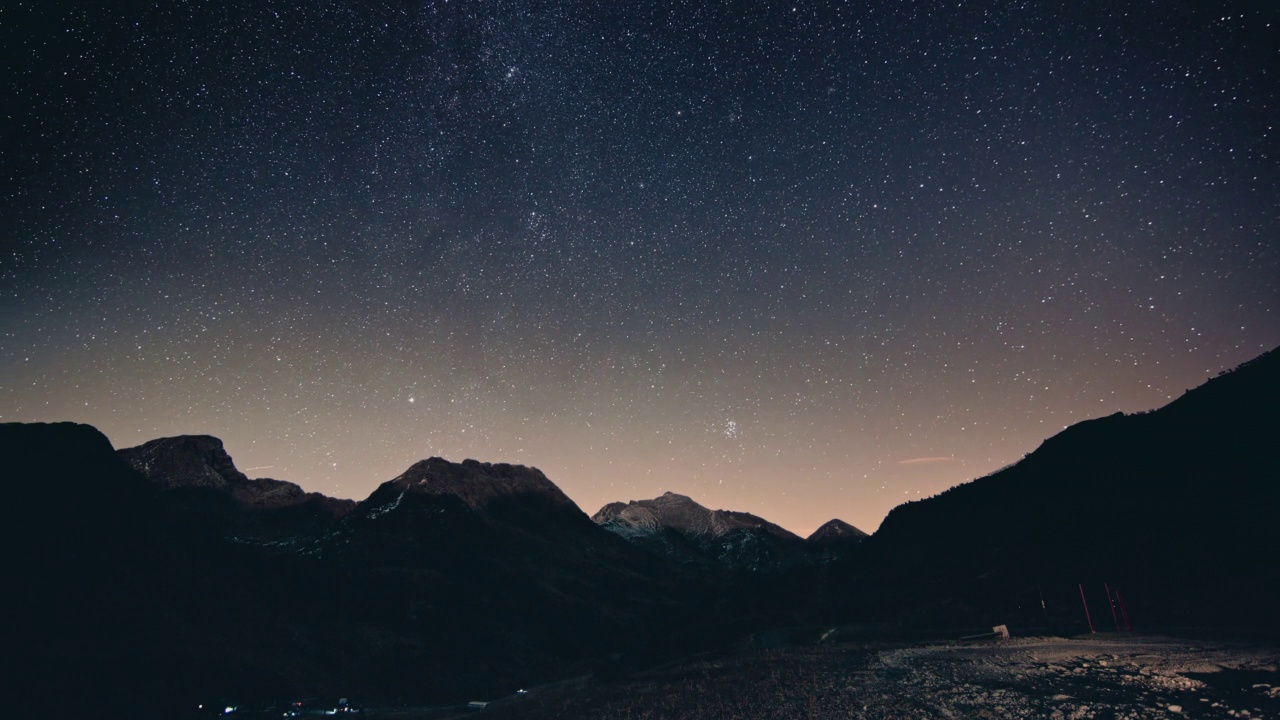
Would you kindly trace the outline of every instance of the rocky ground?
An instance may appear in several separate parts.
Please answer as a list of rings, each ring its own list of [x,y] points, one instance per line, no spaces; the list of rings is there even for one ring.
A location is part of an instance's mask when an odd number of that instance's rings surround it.
[[[691,661],[613,682],[566,684],[491,703],[484,715],[499,718],[719,719],[810,718],[1043,718],[1079,720],[1085,718],[1280,718],[1280,647],[1129,636],[1077,638],[1026,638],[976,644],[871,645],[834,643],[780,650],[757,650]]]

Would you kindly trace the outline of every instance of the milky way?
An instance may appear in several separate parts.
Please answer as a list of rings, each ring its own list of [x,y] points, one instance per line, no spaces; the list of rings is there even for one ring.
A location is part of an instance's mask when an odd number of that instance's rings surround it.
[[[1280,344],[1279,11],[1260,3],[1084,3],[874,2],[275,2],[90,5],[26,2],[4,8],[3,255],[0,259],[0,420],[91,422],[121,448],[167,434],[219,435],[238,464],[329,494],[359,498],[427,455],[538,465],[584,508],[678,491],[712,507],[752,511],[802,533],[837,515],[870,532],[892,506],[998,469],[1072,421],[1157,407],[1216,373]]]

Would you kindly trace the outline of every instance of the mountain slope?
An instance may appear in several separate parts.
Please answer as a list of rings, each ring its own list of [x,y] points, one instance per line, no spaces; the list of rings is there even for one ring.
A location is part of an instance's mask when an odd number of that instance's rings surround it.
[[[1275,623],[1269,600],[1280,585],[1280,480],[1273,449],[1280,432],[1280,352],[1273,351],[1186,394],[1157,411],[1133,415],[1115,415],[1079,423],[1050,438],[1018,464],[925,500],[895,507],[871,541],[875,582],[898,588],[885,602],[937,620],[1018,615],[1037,620],[1081,614],[1077,584],[1085,584],[1098,605],[1104,605],[1103,583],[1121,587],[1134,612],[1147,622],[1209,624]],[[1052,596],[1041,609],[1037,591]]]
[[[355,506],[355,501],[327,497],[319,493],[308,493],[294,483],[267,478],[250,479],[238,470],[219,438],[204,435],[161,438],[118,451],[120,458],[162,492],[159,496],[172,512],[184,515],[187,522],[203,525],[210,533],[246,541],[295,543],[301,538],[322,532]]]
[[[404,660],[391,672],[402,674],[412,667],[419,677],[403,675],[405,683],[441,682],[438,693],[458,692],[460,667],[484,667],[470,681],[477,692],[494,684],[511,687],[581,673],[601,657],[634,652],[687,597],[688,590],[673,582],[660,563],[597,526],[539,470],[522,466],[429,458],[382,485],[303,552],[343,574],[365,578],[375,589],[376,606],[366,609],[394,619],[402,634],[423,639],[418,644],[401,648]]]
[[[58,697],[55,713],[89,713],[93,707],[129,707],[137,716],[167,716],[173,709],[215,700],[341,694],[376,703],[458,701],[468,696],[507,693],[521,685],[587,672],[603,657],[642,648],[688,595],[664,577],[660,564],[597,526],[538,471],[512,466],[426,460],[377,490],[363,504],[281,552],[280,546],[249,542],[225,532],[244,517],[280,520],[291,507],[256,507],[234,493],[246,483],[214,438],[180,439],[139,452],[116,453],[102,434],[87,425],[0,425],[7,498],[22,510],[6,525],[8,558],[22,585],[17,604],[21,622],[10,638],[22,668],[11,704],[26,710]],[[123,461],[142,457],[146,478]]]
[[[176,517],[150,483],[122,461],[103,435],[90,426],[62,423],[50,425],[0,425],[0,455],[6,460],[6,498],[23,506],[17,522],[6,525],[21,542],[6,543],[14,572],[22,580],[12,644],[20,669],[10,701],[31,711],[23,716],[71,715],[105,707],[127,707],[143,718],[237,686],[245,693],[298,687],[305,676],[321,682],[325,676],[297,643],[297,615],[318,609],[290,596],[290,589],[315,586],[308,572],[253,549],[227,543]],[[322,611],[316,616],[329,623],[334,618]]]

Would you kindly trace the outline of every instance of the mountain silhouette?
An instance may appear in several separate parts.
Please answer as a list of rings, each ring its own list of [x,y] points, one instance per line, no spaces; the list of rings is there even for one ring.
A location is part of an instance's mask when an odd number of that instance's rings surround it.
[[[15,572],[24,580],[13,639],[21,662],[15,706],[37,715],[84,712],[105,706],[130,708],[137,716],[169,716],[174,709],[223,698],[283,698],[336,693],[377,701],[435,702],[510,691],[522,685],[578,674],[643,645],[690,596],[655,559],[597,526],[536,469],[432,458],[414,466],[341,514],[333,513],[331,499],[297,493],[275,480],[266,486],[296,500],[292,505],[254,492],[261,484],[238,472],[215,437],[169,438],[117,453],[101,433],[87,425],[0,424],[8,498],[23,509],[7,527]],[[310,508],[316,512],[307,523],[291,513]]]
[[[654,499],[611,503],[601,508],[591,519],[602,527],[645,549],[665,555],[686,564],[715,565],[731,570],[766,570],[801,562],[806,558],[804,541],[789,531],[749,513],[708,509],[687,496],[668,492]]]
[[[356,502],[305,491],[294,483],[267,478],[250,479],[237,469],[219,438],[205,435],[162,438],[118,451],[119,457],[161,492],[160,497],[172,513],[182,515],[186,522],[206,526],[207,532],[250,542],[292,543],[326,528],[355,507]]]
[[[430,458],[414,464],[358,503],[327,498],[284,481],[246,478],[213,436],[165,438],[117,452],[96,428],[74,424],[0,424],[4,492],[12,510],[4,531],[9,564],[18,582],[11,639],[18,662],[12,706],[22,715],[75,715],[110,705],[147,717],[217,699],[341,694],[381,703],[434,703],[507,693],[530,683],[644,667],[674,656],[751,639],[785,637],[777,628],[845,623],[915,634],[1003,624],[1078,632],[1085,628],[1080,593],[1093,605],[1095,622],[1111,621],[1109,591],[1120,590],[1135,627],[1280,629],[1273,606],[1280,593],[1280,492],[1273,447],[1280,434],[1280,353],[1272,351],[1150,412],[1105,417],[1072,425],[1009,468],[893,510],[873,537],[835,519],[804,540],[752,514],[709,509],[680,494],[609,504],[589,518],[543,472],[523,466]]]
[[[904,504],[892,510],[868,544],[875,582],[892,589],[883,599],[922,622],[984,622],[1019,616],[1029,621],[1081,622],[1080,584],[1100,607],[1106,604],[1105,587],[1120,587],[1134,615],[1149,623],[1199,625],[1276,625],[1272,601],[1280,584],[1280,475],[1276,475],[1275,439],[1280,436],[1280,352],[1272,351],[1187,393],[1157,411],[1127,415],[1121,413],[1072,425],[1012,466],[928,499]],[[1040,595],[1053,595],[1042,608]]]
[[[821,526],[806,538],[807,542],[812,545],[822,547],[852,545],[858,544],[868,537],[868,534],[848,523],[839,519],[832,519]]]

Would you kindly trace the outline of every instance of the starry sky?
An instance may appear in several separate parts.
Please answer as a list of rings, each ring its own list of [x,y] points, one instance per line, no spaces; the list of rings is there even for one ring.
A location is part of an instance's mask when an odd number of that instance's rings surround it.
[[[589,514],[605,503],[680,491],[708,506],[754,512],[802,534],[837,516],[871,532],[896,503],[933,494],[1016,461],[1065,425],[1095,416],[1156,408],[1216,374],[1280,344],[1280,8],[1265,2],[736,1],[366,0],[77,3],[19,0],[0,9],[5,59],[0,164],[0,421],[80,421],[98,426],[118,448],[185,432],[217,435],[245,473],[357,500],[427,455],[537,465]]]

